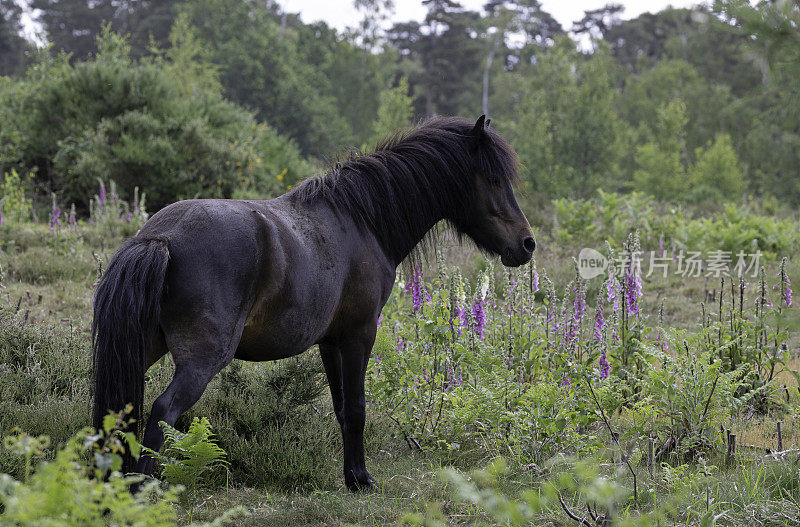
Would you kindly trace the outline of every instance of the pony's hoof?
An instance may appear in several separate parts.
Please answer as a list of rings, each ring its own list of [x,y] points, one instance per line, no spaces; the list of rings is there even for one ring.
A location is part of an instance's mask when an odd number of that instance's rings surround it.
[[[376,490],[376,482],[366,470],[358,474],[350,473],[345,478],[345,482],[348,489],[352,492],[357,492],[368,493]]]

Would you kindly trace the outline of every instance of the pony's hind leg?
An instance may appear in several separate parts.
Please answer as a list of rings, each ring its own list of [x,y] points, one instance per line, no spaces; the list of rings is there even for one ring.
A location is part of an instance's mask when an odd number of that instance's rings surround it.
[[[208,384],[220,370],[230,363],[233,357],[236,345],[227,339],[214,338],[220,333],[196,330],[196,337],[191,339],[173,334],[166,333],[166,340],[176,364],[174,375],[169,387],[154,401],[141,444],[157,452],[161,447],[163,442],[163,433],[159,423],[163,421],[173,427],[177,419],[200,399]],[[136,472],[151,475],[154,465],[154,459],[142,454],[136,466]]]

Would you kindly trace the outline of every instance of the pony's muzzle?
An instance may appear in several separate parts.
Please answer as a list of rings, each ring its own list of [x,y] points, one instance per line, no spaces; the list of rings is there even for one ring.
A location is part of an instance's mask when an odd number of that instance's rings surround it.
[[[531,259],[536,246],[535,239],[531,236],[526,236],[517,243],[516,247],[512,245],[507,247],[505,251],[501,255],[501,262],[508,267],[517,267],[528,263]]]

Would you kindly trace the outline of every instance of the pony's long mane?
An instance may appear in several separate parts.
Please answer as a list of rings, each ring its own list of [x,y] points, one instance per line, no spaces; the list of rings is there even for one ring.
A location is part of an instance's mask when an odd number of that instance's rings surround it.
[[[469,220],[460,216],[475,194],[473,177],[476,171],[486,177],[502,178],[516,185],[518,178],[518,160],[513,148],[495,131],[487,127],[479,139],[472,133],[474,123],[462,118],[434,117],[409,130],[399,132],[381,142],[373,153],[353,155],[324,176],[308,179],[290,192],[290,196],[304,202],[324,200],[340,214],[349,214],[360,227],[370,229],[389,255],[401,259],[410,253],[413,260],[420,255],[415,248],[436,221],[445,218],[452,228]]]

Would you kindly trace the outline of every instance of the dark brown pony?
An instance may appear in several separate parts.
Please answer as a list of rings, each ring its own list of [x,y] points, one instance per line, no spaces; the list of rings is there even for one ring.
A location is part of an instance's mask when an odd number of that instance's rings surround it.
[[[164,440],[158,422],[171,424],[196,403],[213,377],[235,358],[257,362],[295,356],[318,343],[330,387],[334,410],[343,435],[345,484],[352,490],[371,488],[373,481],[364,464],[363,437],[365,418],[364,373],[376,335],[377,319],[393,287],[397,266],[407,258],[438,222],[445,220],[458,234],[468,236],[484,251],[501,256],[502,264],[514,267],[529,262],[535,246],[530,227],[511,190],[517,178],[517,156],[498,132],[484,126],[484,116],[475,123],[460,118],[435,118],[382,144],[374,153],[350,159],[328,175],[306,181],[287,194],[267,201],[187,200],[166,207],[151,218],[137,236],[125,242],[116,253],[96,292],[93,327],[95,390],[94,423],[98,428],[105,413],[133,403],[136,420],[141,421],[145,370],[170,351],[176,367],[172,383],[155,402],[144,432],[143,445],[158,451]],[[143,455],[135,470],[151,474],[154,460]]]

